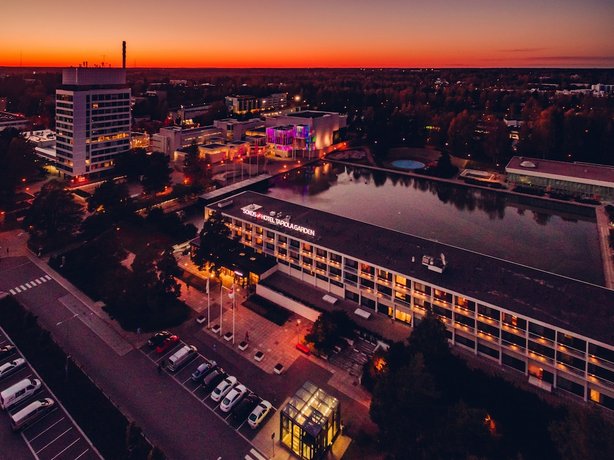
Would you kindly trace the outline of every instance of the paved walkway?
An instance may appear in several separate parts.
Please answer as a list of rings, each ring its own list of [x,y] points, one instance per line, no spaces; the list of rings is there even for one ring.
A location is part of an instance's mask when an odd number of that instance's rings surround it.
[[[203,324],[203,331],[224,345],[270,374],[274,373],[273,367],[280,362],[286,370],[300,357],[306,355],[296,349],[296,344],[311,330],[312,322],[293,313],[282,327],[259,315],[243,305],[247,295],[245,289],[237,289],[235,317],[235,342],[223,339],[223,334],[232,330],[232,302],[226,290],[220,295],[219,282],[210,282],[209,296],[192,285],[189,290],[183,282],[181,299],[198,313],[208,317],[208,305],[211,304],[210,319],[210,326],[220,324],[220,302],[222,306],[222,334],[213,332],[207,325],[207,320]],[[310,355],[308,359],[331,372],[333,376],[328,383],[357,402],[369,407],[371,398],[369,393],[360,386],[356,377],[324,360]],[[188,256],[178,256],[180,266],[189,273],[202,278],[203,274],[195,265],[188,260]],[[262,351],[265,357],[259,362],[254,360],[255,351]],[[247,338],[249,346],[245,351],[239,350],[238,345]],[[407,337],[408,331],[403,326],[402,331],[403,337]]]
[[[604,277],[605,281],[605,286],[610,289],[614,289],[614,252],[609,245],[609,233],[611,228],[609,217],[605,208],[605,206],[600,206],[596,208],[597,225],[601,249],[601,253],[603,264]]]

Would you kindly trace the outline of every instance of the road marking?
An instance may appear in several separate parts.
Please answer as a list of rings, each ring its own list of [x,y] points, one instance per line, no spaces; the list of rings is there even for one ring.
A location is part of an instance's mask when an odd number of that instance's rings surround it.
[[[255,449],[253,447],[250,451],[250,454],[254,455],[258,460],[266,460],[268,459]]]
[[[25,282],[26,287],[30,288],[34,287],[28,283],[27,281],[26,284]]]
[[[37,279],[34,281],[38,284],[36,285],[41,285],[42,283],[43,282],[39,279]]]
[[[43,283],[47,281],[44,277],[41,277],[37,278],[37,281],[41,281],[39,282]]]
[[[78,460],[80,458],[86,453],[90,450],[88,449],[86,449],[86,450],[81,453],[81,454],[74,458],[76,459],[73,460]]]
[[[15,293],[17,292],[12,289],[10,289],[9,292],[13,295],[17,294]]]
[[[71,425],[69,428],[52,440],[47,444],[35,453],[37,453],[37,454],[41,452],[46,448],[52,444],[60,438],[65,434],[72,430],[73,428]]]
[[[43,276],[45,277],[44,278],[47,280],[51,280],[52,278],[47,274]]]
[[[63,453],[75,444],[82,438],[79,437],[71,443],[51,459],[52,460],[54,460]]]
[[[29,442],[33,441],[43,434],[56,425],[62,421],[65,420],[65,417],[62,417],[47,428],[34,437],[30,439],[29,438]]]
[[[28,289],[23,285],[18,286],[24,291]]]

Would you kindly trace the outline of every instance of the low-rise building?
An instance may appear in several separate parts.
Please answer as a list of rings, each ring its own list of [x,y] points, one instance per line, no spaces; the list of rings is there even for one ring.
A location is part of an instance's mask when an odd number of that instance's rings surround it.
[[[292,135],[294,144],[291,154],[292,158],[298,155],[311,156],[316,153],[324,151],[331,146],[341,140],[341,132],[347,125],[347,116],[335,112],[315,111],[300,111],[266,119],[267,133],[267,141],[271,146],[272,151],[275,155],[287,149],[278,147],[285,144],[277,141],[277,137],[269,143],[269,133],[273,136],[278,128],[284,128],[290,126],[296,127]],[[288,141],[287,134],[284,143]],[[270,132],[268,128],[274,128]]]
[[[398,324],[413,328],[430,310],[445,324],[447,337],[452,346],[524,377],[528,383],[551,393],[562,392],[614,411],[614,310],[614,291],[609,289],[414,236],[252,192],[244,192],[206,206],[205,218],[213,212],[221,212],[226,219],[233,238],[238,238],[242,244],[276,260],[282,276],[299,280],[302,288],[314,291],[312,298],[320,299],[325,295],[351,302],[348,312],[367,328],[376,321],[380,326],[380,337],[387,338],[387,330]],[[300,314],[310,309],[317,316],[319,311],[284,295],[284,306]],[[268,278],[256,286],[256,293],[270,299],[281,297],[267,282]]]
[[[551,192],[581,198],[591,198],[599,200],[614,201],[614,167],[589,163],[574,163],[523,157],[512,157],[506,167],[507,181],[514,186],[526,187],[545,192]]]
[[[227,141],[238,141],[243,140],[247,131],[252,130],[260,126],[264,126],[264,122],[258,118],[252,118],[248,120],[239,120],[232,118],[226,118],[214,121],[214,126],[220,130],[222,136],[226,138]]]
[[[22,115],[8,112],[0,112],[0,131],[9,128],[14,128],[22,131],[27,129],[31,126],[29,120]]]
[[[187,147],[191,145],[205,144],[211,142],[211,139],[221,136],[221,130],[213,126],[206,126],[189,128],[185,128],[177,126],[165,127],[151,137],[151,147],[152,151],[157,151],[162,152],[168,155],[172,155],[176,151],[183,147]]]
[[[149,151],[151,142],[151,136],[147,133],[135,132],[131,132],[131,140],[130,144],[132,149],[137,148],[143,148]]]
[[[40,157],[54,164],[56,160],[56,133],[52,130],[46,129],[44,130],[40,130],[24,132],[22,134],[24,138],[33,144],[35,153]]]

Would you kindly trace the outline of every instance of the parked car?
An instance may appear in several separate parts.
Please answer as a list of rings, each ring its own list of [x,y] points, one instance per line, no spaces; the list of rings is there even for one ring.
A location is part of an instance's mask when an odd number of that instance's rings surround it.
[[[229,376],[219,383],[211,393],[211,398],[217,402],[221,400],[237,383],[237,379],[233,376]]]
[[[149,347],[152,348],[159,346],[163,341],[169,337],[173,336],[172,335],[169,331],[159,331],[150,338],[147,343],[148,343]]]
[[[12,346],[11,344],[0,347],[0,360],[1,360],[9,356],[10,356],[16,352],[16,348],[13,344]]]
[[[216,361],[207,361],[198,366],[196,370],[191,374],[191,379],[196,382],[200,381],[203,377],[217,366]]]
[[[170,335],[172,336],[168,337],[161,342],[156,348],[156,352],[158,353],[162,353],[169,349],[170,347],[178,342],[179,342],[179,337],[175,335]]]
[[[251,392],[244,396],[242,400],[235,404],[235,405],[232,409],[232,414],[233,418],[237,421],[243,421],[252,411],[260,402],[261,400],[255,393]]]
[[[18,358],[8,362],[0,366],[0,379],[5,377],[15,372],[23,366],[25,365],[25,360],[22,358]]]
[[[203,387],[205,391],[209,391],[210,389],[214,388],[223,380],[229,376],[223,370],[223,369],[218,367],[212,370],[209,374],[204,377],[203,382]]]
[[[245,396],[248,391],[244,385],[240,384],[230,390],[224,398],[220,404],[220,408],[222,412],[228,412]]]
[[[272,407],[271,403],[263,399],[252,411],[248,417],[248,421],[249,425],[253,428],[257,428],[262,421],[267,415],[270,411]]]

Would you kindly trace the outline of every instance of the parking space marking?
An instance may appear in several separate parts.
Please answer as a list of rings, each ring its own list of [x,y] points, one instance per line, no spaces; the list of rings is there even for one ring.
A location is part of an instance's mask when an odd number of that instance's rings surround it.
[[[52,460],[57,459],[76,460],[91,451],[96,457],[102,460],[102,457],[95,447],[87,437],[64,407],[61,402],[27,360],[26,365],[13,374],[14,377],[19,372],[27,371],[27,377],[35,377],[43,383],[43,393],[38,396],[54,398],[55,404],[53,408],[29,425],[21,430],[19,434],[25,443],[33,458],[37,460],[41,458]],[[15,346],[4,330],[0,326],[0,344],[8,343]],[[74,441],[70,440],[70,436],[65,435],[71,431],[79,437]],[[80,453],[78,457],[72,458],[81,448],[86,448],[84,452]],[[59,449],[63,449],[51,459],[50,457]],[[85,445],[81,447],[77,444],[82,439]],[[25,358],[18,348],[19,357]],[[18,410],[20,406],[16,406],[13,410]],[[46,453],[38,455],[46,449]],[[72,453],[67,450],[72,448]],[[51,437],[55,438],[47,442]],[[35,442],[41,438],[41,442]],[[63,432],[56,436],[59,431]],[[40,444],[46,442],[45,446]],[[15,412],[11,410],[9,414]],[[54,444],[53,448],[48,448]]]
[[[78,460],[80,458],[90,450],[88,449],[87,449],[84,451],[72,460]]]
[[[72,426],[71,426],[51,441],[49,442],[43,447],[37,451],[36,450],[36,454],[38,454],[44,450],[46,448],[51,445],[65,434],[72,430]]]
[[[220,408],[221,402],[215,402],[211,399],[214,403],[213,408],[206,402],[212,393],[209,390],[202,400],[195,392],[201,388],[203,384],[199,384],[191,391],[185,384],[191,381],[191,377],[182,382],[177,373],[185,370],[189,364],[195,364],[201,358],[206,361],[210,361],[203,355],[198,353],[197,357],[191,361],[175,373],[165,372],[176,382],[185,389],[203,405],[248,443],[252,448],[250,452],[259,460],[266,460],[266,458],[256,450],[254,445],[240,430],[247,421],[247,416],[238,427],[234,427],[229,420],[232,415],[232,411],[225,413],[217,410]],[[155,364],[163,360],[166,356],[161,360],[152,359],[150,353],[143,346],[140,350],[142,354]],[[273,406],[270,414],[267,418],[271,416],[279,410]],[[177,344],[181,346],[187,345],[185,342],[181,341]],[[246,454],[245,459],[254,459]]]
[[[45,433],[59,423],[64,420],[65,420],[65,417],[62,417],[37,435],[30,439],[29,440],[30,442],[33,441]]]
[[[61,451],[53,457],[52,458],[51,460],[54,460],[71,447],[78,442],[81,438],[79,437],[76,439]]]

